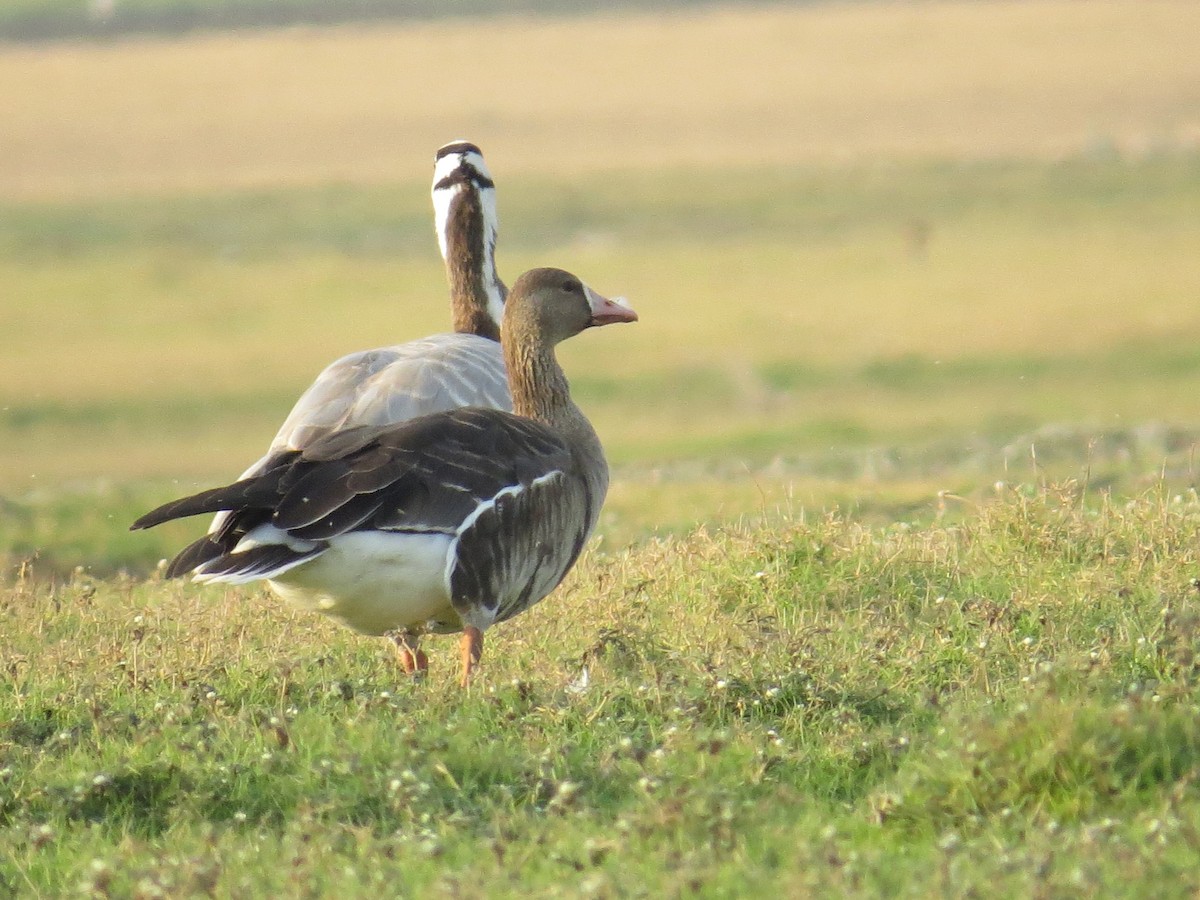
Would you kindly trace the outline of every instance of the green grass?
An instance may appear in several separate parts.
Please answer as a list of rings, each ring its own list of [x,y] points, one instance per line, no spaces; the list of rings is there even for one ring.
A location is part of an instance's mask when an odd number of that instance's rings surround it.
[[[424,684],[404,680],[384,644],[287,610],[263,593],[80,575],[53,585],[17,579],[0,593],[6,636],[0,711],[0,877],[9,891],[54,896],[80,889],[118,897],[210,893],[241,896],[453,892],[466,896],[840,894],[871,896],[1188,895],[1197,889],[1200,745],[1195,576],[1200,534],[1200,501],[1147,496],[1128,503],[1015,485],[971,512],[926,525],[867,525],[839,515],[697,531],[630,549],[591,552],[555,598],[489,634],[482,680],[466,695],[455,686],[452,640],[432,639],[433,672]]]

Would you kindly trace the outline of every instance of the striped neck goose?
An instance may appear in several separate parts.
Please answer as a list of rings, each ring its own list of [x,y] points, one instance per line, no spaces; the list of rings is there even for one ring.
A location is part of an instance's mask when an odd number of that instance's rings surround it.
[[[305,447],[324,435],[343,428],[366,425],[387,425],[423,415],[470,405],[508,410],[512,408],[499,341],[499,326],[507,290],[497,275],[494,258],[497,229],[495,186],[478,146],[457,140],[440,148],[436,155],[432,192],[438,241],[450,282],[454,333],[436,335],[393,346],[351,353],[329,364],[299,398],[272,441],[267,453],[242,473],[242,479],[264,471],[276,454]],[[220,532],[227,518],[223,513],[215,517],[209,533]]]
[[[569,394],[568,383],[554,355],[555,344],[589,327],[638,319],[624,304],[603,298],[572,275],[557,269],[534,269],[518,279],[506,303],[501,335],[515,413],[475,407],[428,415],[397,425],[356,427],[328,434],[302,449],[279,453],[262,471],[240,481],[167,504],[136,520],[134,530],[202,513],[228,512],[223,526],[184,549],[167,567],[168,578],[191,572],[196,581],[238,583],[266,579],[274,591],[297,606],[326,613],[364,634],[396,634],[406,670],[423,670],[428,663],[417,645],[422,633],[462,631],[462,683],[465,687],[482,653],[483,631],[537,603],[558,585],[578,557],[597,520],[608,486],[608,469],[598,437]]]
[[[329,365],[299,399],[272,441],[269,452],[244,474],[256,472],[277,452],[304,447],[327,432],[360,425],[386,425],[426,414],[472,405],[508,410],[512,408],[499,343],[499,328],[507,290],[496,272],[494,254],[498,227],[494,183],[477,145],[457,140],[438,149],[431,189],[438,240],[450,283],[453,333],[440,334],[398,345],[348,354]]]
[[[437,151],[431,193],[435,214],[435,226],[450,285],[454,332],[474,334],[498,341],[507,289],[496,272],[495,249],[498,231],[494,183],[479,148],[471,142],[459,140],[445,145]]]

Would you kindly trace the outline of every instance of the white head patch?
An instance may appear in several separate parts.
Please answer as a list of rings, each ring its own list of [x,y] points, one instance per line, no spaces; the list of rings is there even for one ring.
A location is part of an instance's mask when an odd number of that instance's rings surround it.
[[[470,185],[479,195],[484,218],[484,240],[494,242],[498,227],[494,190],[491,175],[481,154],[472,149],[461,152],[449,153],[437,160],[433,177],[431,194],[435,212],[435,223],[441,255],[446,259],[448,252],[446,233],[450,214],[456,197]]]

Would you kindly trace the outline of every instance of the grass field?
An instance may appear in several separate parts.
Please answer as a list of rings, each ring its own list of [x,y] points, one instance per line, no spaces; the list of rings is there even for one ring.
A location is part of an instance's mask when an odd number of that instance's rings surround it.
[[[0,47],[0,684],[0,893],[35,896],[913,896],[1193,896],[1200,888],[1200,744],[1197,441],[1200,436],[1200,7],[1190,3],[1003,2],[787,6],[561,20],[515,19]],[[156,503],[234,475],[259,454],[297,393],[336,354],[443,330],[448,319],[427,194],[434,148],[460,134],[482,144],[499,185],[501,273],[557,263],[634,302],[639,324],[585,335],[562,349],[574,392],[602,434],[616,473],[597,538],[568,582],[541,607],[489,634],[482,680],[467,696],[455,689],[450,640],[432,640],[433,672],[424,684],[404,681],[384,645],[288,610],[264,593],[161,582],[154,567],[202,526],[186,522],[132,535],[126,524]]]
[[[20,580],[5,593],[4,693],[0,694],[0,878],[7,892],[35,896],[369,896],[746,896],[1190,896],[1200,888],[1198,638],[1195,587],[1200,511],[1194,492],[1178,502],[1080,503],[1080,494],[1007,491],[961,525],[867,528],[846,518],[774,519],[767,528],[706,530],[632,549],[591,552],[556,597],[492,635],[482,681],[466,696],[455,687],[450,640],[430,641],[434,670],[427,684],[406,683],[383,644],[283,610],[260,594],[138,580],[78,578],[51,588]]]

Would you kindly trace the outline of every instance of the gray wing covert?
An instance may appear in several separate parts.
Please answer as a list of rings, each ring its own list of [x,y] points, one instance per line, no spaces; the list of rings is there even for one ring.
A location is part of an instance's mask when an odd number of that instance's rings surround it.
[[[438,335],[397,346],[350,354],[329,365],[298,401],[277,434],[271,446],[271,453],[286,449],[302,449],[335,430],[361,426],[384,426],[469,405],[512,410],[501,350],[497,343],[474,335],[454,333]]]

